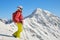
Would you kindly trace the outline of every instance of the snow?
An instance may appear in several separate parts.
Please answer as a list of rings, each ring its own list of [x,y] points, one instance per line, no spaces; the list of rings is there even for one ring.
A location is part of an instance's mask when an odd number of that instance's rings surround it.
[[[15,38],[11,35],[16,31],[17,31],[17,27],[16,26],[13,22],[9,24],[5,24],[4,22],[0,21],[0,40],[60,40],[60,18],[54,15],[50,12],[45,10],[43,10],[39,8],[37,8],[33,13],[24,19],[23,30],[21,33],[21,38],[17,39],[19,38]]]

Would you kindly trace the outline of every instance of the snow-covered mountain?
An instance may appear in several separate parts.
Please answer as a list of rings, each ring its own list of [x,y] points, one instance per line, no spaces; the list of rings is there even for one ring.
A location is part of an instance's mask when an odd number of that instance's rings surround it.
[[[39,8],[37,8],[32,14],[28,16],[24,19],[23,32],[22,31],[21,36],[20,40],[60,40],[60,18],[54,15],[50,12]],[[11,36],[17,29],[16,25],[12,22],[11,24],[5,24],[0,21],[0,39],[2,40],[2,39],[6,40],[10,39],[8,40],[18,40],[18,39]],[[10,35],[10,36],[9,37],[9,35]]]
[[[10,18],[10,20],[4,19],[0,19],[0,21],[6,24],[9,24],[13,22]]]

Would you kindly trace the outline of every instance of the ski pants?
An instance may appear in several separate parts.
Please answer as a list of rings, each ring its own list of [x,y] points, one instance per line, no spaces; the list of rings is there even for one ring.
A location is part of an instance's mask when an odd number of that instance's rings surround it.
[[[22,23],[18,23],[16,24],[18,29],[13,35],[17,38],[20,38],[22,30],[23,30]]]

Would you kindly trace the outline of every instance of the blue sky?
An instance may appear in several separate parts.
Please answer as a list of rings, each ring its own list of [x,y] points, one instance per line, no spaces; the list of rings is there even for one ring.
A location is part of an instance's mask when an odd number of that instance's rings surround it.
[[[14,13],[17,9],[17,6],[22,5],[23,7],[23,16],[25,17],[29,15],[37,8],[39,8],[47,10],[51,12],[57,16],[59,16],[60,18],[60,0],[0,0],[0,18],[4,18],[7,19],[5,18],[10,19],[12,18],[13,11]]]

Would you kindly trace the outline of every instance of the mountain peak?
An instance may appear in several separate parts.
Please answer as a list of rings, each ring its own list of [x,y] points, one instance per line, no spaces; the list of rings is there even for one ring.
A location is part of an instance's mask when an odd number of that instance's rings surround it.
[[[43,9],[39,8],[36,8],[36,11],[41,11]]]
[[[38,8],[36,8],[35,12],[42,12],[42,9]]]
[[[43,10],[39,8],[37,8],[32,12],[33,16],[34,14],[38,14],[42,12]]]

